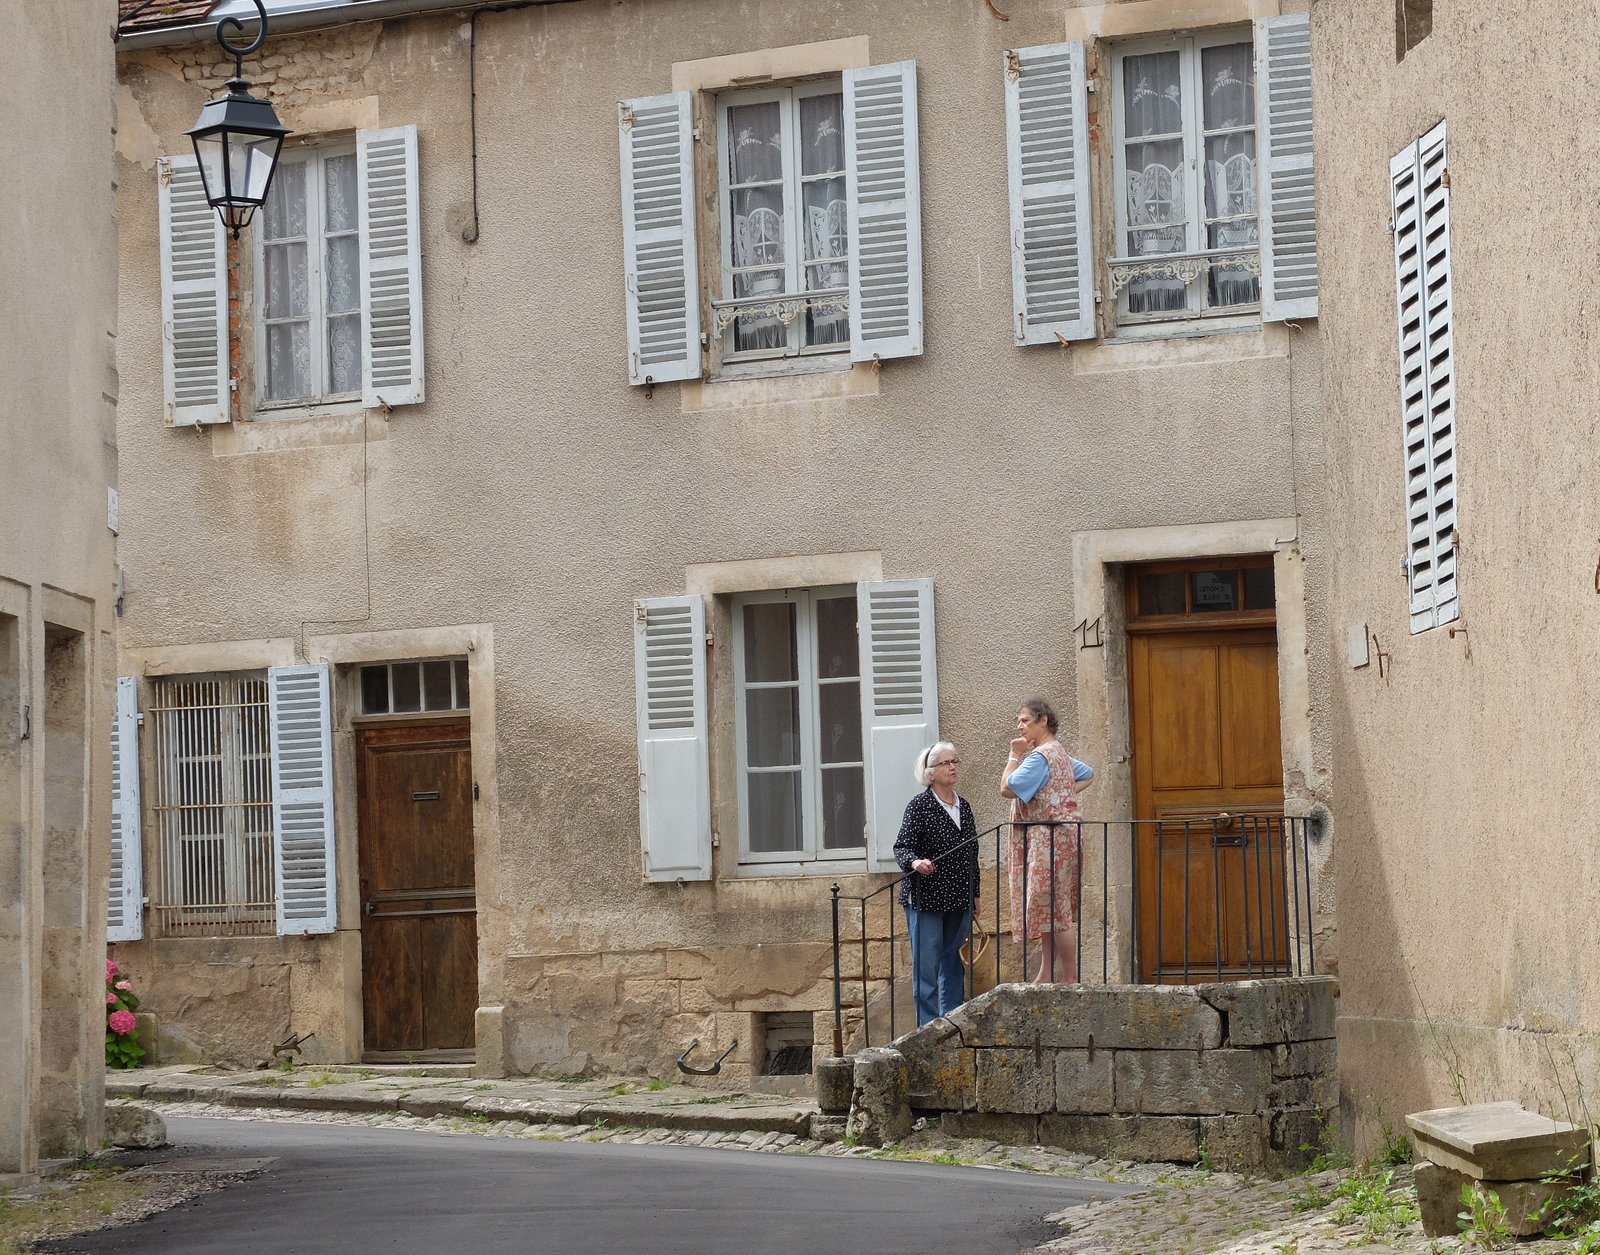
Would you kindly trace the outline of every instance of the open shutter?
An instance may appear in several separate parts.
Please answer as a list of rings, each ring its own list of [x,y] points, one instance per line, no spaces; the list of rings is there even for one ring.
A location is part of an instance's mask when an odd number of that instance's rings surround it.
[[[843,74],[850,265],[849,286],[852,361],[864,361],[921,355],[923,333],[919,150],[915,61],[846,70]]]
[[[332,781],[329,670],[325,663],[268,668],[267,672],[275,879],[277,890],[277,930],[279,934],[328,933],[336,929],[334,816]]]
[[[894,868],[893,847],[906,805],[918,789],[911,772],[917,753],[936,739],[939,730],[932,579],[858,583],[858,607],[861,656],[863,728],[867,768],[869,864],[875,869]]]
[[[698,595],[640,600],[635,603],[635,650],[639,772],[640,826],[644,873],[648,881],[709,880],[712,872],[708,730],[708,706],[704,599]]]
[[[1405,469],[1407,545],[1411,632],[1420,632],[1457,619],[1455,530],[1456,512],[1453,351],[1445,129],[1443,122],[1420,141],[1409,146],[1390,161]]]
[[[1318,300],[1316,217],[1313,175],[1313,136],[1310,30],[1308,13],[1297,13],[1255,21],[1256,93],[1258,141],[1259,233],[1261,241],[1261,300],[1263,321],[1316,317]]]
[[[1014,305],[1014,335],[1017,344],[1057,343],[1057,335],[1068,340],[1094,338],[1095,330],[1085,47],[1081,40],[1016,50],[1005,54],[1005,89]]]
[[[226,244],[220,218],[207,202],[197,163],[191,154],[160,158],[158,165],[158,198],[165,419],[170,427],[229,422],[228,319]]]
[[[701,378],[700,323],[694,192],[694,139],[692,95],[687,91],[620,102],[619,111],[626,313],[630,384],[639,385]]]
[[[112,790],[109,879],[107,909],[107,942],[128,941],[142,939],[142,853],[137,684],[134,677],[118,677],[115,692],[116,698],[111,727],[111,774]]]
[[[362,355],[362,404],[368,407],[416,404],[425,400],[417,127],[406,127],[357,132],[359,204]]]

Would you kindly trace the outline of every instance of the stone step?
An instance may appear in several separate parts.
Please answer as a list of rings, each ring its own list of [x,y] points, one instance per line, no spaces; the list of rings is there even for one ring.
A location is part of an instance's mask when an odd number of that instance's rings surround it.
[[[1431,1110],[1409,1115],[1405,1118],[1416,1139],[1418,1151],[1427,1160],[1479,1180],[1507,1181],[1536,1179],[1548,1173],[1574,1172],[1588,1167],[1590,1138],[1586,1129],[1525,1110],[1520,1104],[1510,1101]]]

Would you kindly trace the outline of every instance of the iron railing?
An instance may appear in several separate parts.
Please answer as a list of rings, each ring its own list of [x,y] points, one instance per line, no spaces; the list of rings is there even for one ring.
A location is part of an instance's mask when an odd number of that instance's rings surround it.
[[[1028,977],[1029,928],[1010,947],[1012,963],[1006,964],[1003,940],[1007,913],[1014,930],[1018,917],[1036,920],[1028,905],[1028,876],[1021,877],[1021,903],[1008,903],[1008,865],[1045,839],[1051,844],[1048,935],[1071,934],[1079,981],[1091,981],[1084,964],[1097,967],[1100,983],[1156,984],[1315,974],[1311,822],[1280,815],[1222,815],[1191,819],[1002,823],[943,853],[945,860],[977,844],[981,857],[993,848],[993,863],[979,868],[979,877],[993,876],[993,984],[1001,984],[1010,965],[1019,980]],[[834,1054],[843,1054],[847,984],[853,994],[858,982],[861,1044],[872,1045],[872,1010],[887,1001],[887,1041],[898,1037],[896,1002],[899,974],[898,887],[918,874],[905,872],[865,894],[851,895],[832,885]],[[1063,841],[1077,841],[1073,898],[1079,906],[1071,921],[1058,921],[1057,847]],[[979,979],[978,923],[975,917],[965,975],[966,997],[975,996]],[[886,905],[886,926],[873,927],[873,906]],[[846,974],[847,961],[859,946],[859,970]],[[1051,954],[1051,977],[1060,956]]]

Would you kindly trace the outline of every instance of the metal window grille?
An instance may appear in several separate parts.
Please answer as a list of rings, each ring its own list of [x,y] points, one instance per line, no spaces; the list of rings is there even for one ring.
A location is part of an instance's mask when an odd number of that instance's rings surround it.
[[[152,811],[157,822],[157,897],[152,911],[158,935],[265,935],[275,932],[275,903],[267,683],[262,673],[236,673],[157,680],[152,711],[155,767]]]

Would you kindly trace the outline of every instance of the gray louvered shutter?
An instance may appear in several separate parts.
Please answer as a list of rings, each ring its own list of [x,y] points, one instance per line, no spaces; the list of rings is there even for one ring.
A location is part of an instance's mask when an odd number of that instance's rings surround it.
[[[368,407],[410,405],[425,400],[417,127],[404,127],[357,132],[357,161],[359,196],[362,362],[362,404]]]
[[[1070,340],[1095,337],[1093,248],[1089,175],[1088,98],[1083,41],[1075,41],[1016,50],[1005,54],[1005,89],[1014,307],[1013,335],[1017,344],[1057,343],[1057,336]]]
[[[707,690],[704,599],[698,595],[641,600],[635,603],[635,643],[641,839],[645,877],[653,882],[710,879],[712,871]]]
[[[932,579],[860,582],[857,592],[861,657],[863,729],[866,766],[869,865],[876,869],[894,869],[893,847],[906,805],[918,790],[911,771],[917,752],[937,739],[939,729]]]
[[[329,669],[326,663],[269,668],[267,673],[277,927],[278,934],[328,933],[336,930],[334,798],[332,785]]]
[[[1316,217],[1314,181],[1311,58],[1309,14],[1297,13],[1255,21],[1256,87],[1262,319],[1266,321],[1316,317],[1318,301]]]
[[[112,942],[142,939],[142,841],[137,680],[133,677],[117,678],[111,729],[111,776],[112,790],[109,876],[107,906],[107,940]]]
[[[621,102],[619,109],[626,312],[630,384],[640,385],[701,377],[700,318],[695,222],[693,109],[691,92],[679,92]]]
[[[844,71],[846,171],[849,207],[851,357],[853,362],[921,355],[923,327],[920,179],[916,63],[909,61]]]
[[[217,212],[209,206],[195,157],[177,155],[158,160],[158,200],[165,421],[170,427],[229,422],[228,301],[225,235]]]
[[[1445,125],[1441,123],[1416,144],[1410,145],[1390,161],[1405,471],[1407,546],[1411,632],[1417,633],[1458,619],[1455,534],[1457,518],[1452,310],[1449,245],[1449,215]]]

